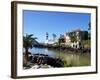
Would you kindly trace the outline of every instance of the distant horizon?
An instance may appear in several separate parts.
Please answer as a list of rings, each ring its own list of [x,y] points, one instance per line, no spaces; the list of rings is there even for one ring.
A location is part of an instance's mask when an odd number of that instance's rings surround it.
[[[23,29],[24,33],[23,31],[24,34],[22,35],[30,34],[34,34],[33,38],[34,37],[35,37],[39,38],[36,40],[39,42],[44,42],[46,38],[45,37],[46,32],[50,33],[49,34],[49,39],[53,39],[52,34],[56,34],[58,38],[61,35],[59,34],[64,34],[66,32],[70,32],[76,29],[80,29],[84,31],[88,31],[88,23],[89,23],[91,19],[91,15],[88,13],[83,13],[67,12],[61,12],[45,11],[41,11],[27,10],[23,10],[23,27],[24,31]]]

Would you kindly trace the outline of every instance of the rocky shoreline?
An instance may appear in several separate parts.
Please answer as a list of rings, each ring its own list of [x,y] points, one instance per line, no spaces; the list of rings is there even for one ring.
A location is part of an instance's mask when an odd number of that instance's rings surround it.
[[[27,64],[24,63],[24,65],[23,63],[24,69],[29,69],[30,68],[34,69],[45,68],[50,68],[54,67],[52,68],[57,67],[63,67],[64,65],[64,60],[60,57],[58,57],[54,58],[44,54],[40,54],[39,53],[35,54],[29,54],[29,60]]]

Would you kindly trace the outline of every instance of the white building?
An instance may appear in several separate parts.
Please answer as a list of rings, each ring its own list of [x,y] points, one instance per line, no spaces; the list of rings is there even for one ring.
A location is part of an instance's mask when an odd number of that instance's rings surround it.
[[[46,39],[45,44],[54,44],[54,41],[52,40],[47,40]]]
[[[71,47],[76,48],[80,48],[80,42],[83,40],[88,39],[88,32],[87,31],[83,31],[79,29],[77,29],[71,32],[65,33],[64,32],[65,44],[65,45]],[[72,43],[70,35],[74,36],[76,39],[76,41],[73,41]]]
[[[71,40],[68,33],[64,33],[65,43],[65,45],[70,46],[71,46]]]

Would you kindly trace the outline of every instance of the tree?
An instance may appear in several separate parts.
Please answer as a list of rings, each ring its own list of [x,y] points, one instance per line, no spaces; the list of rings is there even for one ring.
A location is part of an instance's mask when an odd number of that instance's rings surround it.
[[[28,61],[28,57],[29,51],[28,52],[29,48],[30,48],[30,49],[34,47],[35,46],[33,45],[37,43],[36,39],[38,39],[36,37],[32,37],[33,35],[34,34],[27,35],[26,33],[26,36],[23,36],[23,46],[25,50],[25,54],[26,62]]]
[[[88,25],[88,30],[91,30],[91,22],[89,22]]]
[[[60,33],[60,38],[58,40],[59,45],[61,45],[61,43],[65,43],[65,39],[63,34],[62,36]]]
[[[70,38],[71,38],[71,42],[77,42],[77,37],[75,32],[73,32],[69,34]]]
[[[90,32],[91,28],[91,22],[89,22],[88,25],[88,31],[89,29],[88,33],[88,37],[90,40],[91,36],[91,30]]]

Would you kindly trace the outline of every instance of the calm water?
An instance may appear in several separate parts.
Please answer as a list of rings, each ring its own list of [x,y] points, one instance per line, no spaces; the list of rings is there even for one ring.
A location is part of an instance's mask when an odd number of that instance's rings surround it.
[[[33,54],[37,54],[38,53],[42,54],[46,54],[50,56],[51,57],[59,57],[59,56],[63,58],[65,61],[66,59],[67,64],[73,64],[73,66],[88,66],[92,63],[90,63],[91,59],[90,60],[90,55],[85,53],[86,54],[82,53],[74,53],[67,51],[67,52],[55,50],[51,50],[46,48],[34,48],[30,50],[29,51]]]

